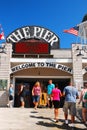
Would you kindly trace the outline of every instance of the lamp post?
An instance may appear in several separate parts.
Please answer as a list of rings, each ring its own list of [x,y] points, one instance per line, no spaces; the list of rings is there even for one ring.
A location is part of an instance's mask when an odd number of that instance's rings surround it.
[[[78,56],[84,56],[85,54],[86,52],[87,54],[87,45],[83,45],[81,44],[80,48],[78,45],[76,49],[77,55]]]
[[[81,23],[77,25],[79,28],[78,37],[80,37],[80,46],[77,46],[76,51],[78,52],[77,56],[84,56],[85,54],[86,53],[87,53],[87,16],[83,18],[85,19],[81,22],[83,23]],[[83,21],[85,20],[86,18],[86,21]]]
[[[6,51],[5,44],[4,46],[0,46],[0,53],[5,53],[6,55]]]

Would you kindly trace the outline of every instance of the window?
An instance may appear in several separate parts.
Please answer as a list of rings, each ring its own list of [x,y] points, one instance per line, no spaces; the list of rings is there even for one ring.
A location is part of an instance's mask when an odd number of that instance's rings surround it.
[[[7,86],[7,80],[5,79],[0,79],[0,90],[6,90]]]

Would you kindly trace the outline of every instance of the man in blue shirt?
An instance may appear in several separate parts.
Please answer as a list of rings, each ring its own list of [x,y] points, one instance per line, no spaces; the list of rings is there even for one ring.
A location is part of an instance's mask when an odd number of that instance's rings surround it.
[[[52,91],[55,86],[52,82],[52,80],[47,81],[50,83],[48,85],[47,88],[48,102],[48,107],[52,108],[52,102],[51,97]]]
[[[70,81],[69,86],[66,86],[63,91],[63,96],[65,96],[65,100],[63,109],[65,118],[65,123],[68,124],[68,110],[70,110],[71,118],[71,122],[73,123],[69,124],[69,126],[74,127],[74,123],[76,114],[76,99],[79,98],[78,90],[73,86],[72,87],[72,83]]]

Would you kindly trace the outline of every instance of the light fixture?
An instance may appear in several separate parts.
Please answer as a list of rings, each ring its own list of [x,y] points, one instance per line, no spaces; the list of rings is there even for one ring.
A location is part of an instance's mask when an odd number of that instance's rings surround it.
[[[85,55],[86,52],[87,54],[87,19],[86,21],[84,20],[83,19],[81,23],[76,26],[79,27],[78,34],[79,38],[78,36],[79,39],[77,40],[81,40],[78,42],[81,44],[78,45],[76,51],[77,49],[79,53],[76,55],[81,56]],[[79,47],[78,48],[78,46],[79,46]]]
[[[0,45],[0,53],[5,53],[6,55],[5,45],[1,47]]]
[[[76,50],[79,50],[79,46],[78,45]]]
[[[82,50],[81,49],[77,55],[78,56],[85,56],[82,54]]]
[[[84,56],[84,53],[87,53],[87,45],[82,45],[79,47],[78,45],[76,49],[77,53],[77,56]]]

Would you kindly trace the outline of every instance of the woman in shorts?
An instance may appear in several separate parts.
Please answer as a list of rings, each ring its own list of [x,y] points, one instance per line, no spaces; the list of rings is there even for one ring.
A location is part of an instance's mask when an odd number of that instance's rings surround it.
[[[54,107],[54,117],[55,115],[54,120],[56,122],[58,122],[58,112],[60,105],[60,98],[62,95],[61,91],[62,90],[58,89],[58,84],[56,84],[54,89],[52,91],[52,96],[51,94],[52,98]]]
[[[84,88],[81,92],[80,95],[80,99],[78,103],[80,104],[82,101],[82,115],[83,121],[85,124],[86,126],[87,124],[87,98],[86,100],[87,96],[85,96],[85,94],[87,91],[87,83],[85,83]]]
[[[40,82],[37,81],[34,85],[32,90],[32,94],[34,106],[34,107],[36,110],[39,102],[39,101],[41,93],[41,91]]]

